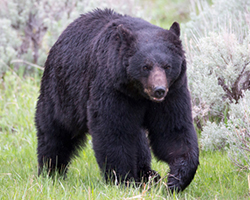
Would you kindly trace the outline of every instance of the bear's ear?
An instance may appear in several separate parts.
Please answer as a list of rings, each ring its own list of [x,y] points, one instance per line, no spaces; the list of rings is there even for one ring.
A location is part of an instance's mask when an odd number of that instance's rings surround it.
[[[170,28],[169,30],[179,37],[180,35],[180,28],[179,23],[175,22],[174,22]]]
[[[122,41],[126,42],[128,45],[132,43],[135,39],[134,35],[133,34],[129,29],[125,28],[123,24],[121,24],[117,26],[117,29],[120,37]]]

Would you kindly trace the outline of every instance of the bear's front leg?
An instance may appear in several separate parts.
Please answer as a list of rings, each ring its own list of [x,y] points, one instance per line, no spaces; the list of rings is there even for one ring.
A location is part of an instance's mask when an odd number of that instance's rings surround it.
[[[186,154],[176,158],[176,159],[169,160],[169,164],[170,170],[167,183],[168,187],[171,191],[175,190],[178,192],[184,190],[190,183],[193,179],[197,169],[198,163],[198,155],[197,151],[191,151],[187,153]]]
[[[98,164],[104,174],[107,181],[118,183],[126,183],[134,180],[138,180],[138,164],[137,159],[138,143],[141,139],[141,128],[144,112],[143,104],[130,102],[131,101],[124,95],[117,96],[111,92],[107,95],[103,95],[102,98],[94,98],[89,101],[88,110],[88,123],[89,131],[92,137],[93,147]]]
[[[161,177],[160,176],[157,172],[151,169],[151,154],[150,150],[149,143],[146,132],[144,129],[142,129],[140,135],[140,136],[137,141],[137,169],[139,180],[138,178],[138,183],[144,182],[145,183],[151,181],[155,182],[159,181]]]
[[[166,162],[169,164],[170,170],[167,184],[170,190],[183,191],[190,183],[193,179],[199,164],[199,153],[197,137],[193,124],[191,110],[190,98],[188,92],[178,91],[168,95],[165,101],[161,103],[152,103],[149,108],[146,119],[146,123],[149,133],[150,144],[155,155],[158,159]],[[183,88],[184,91],[188,89]]]
[[[168,130],[169,134],[168,136],[163,133],[161,134],[156,134],[150,133],[149,137],[151,142],[152,149],[157,158],[166,162],[169,164],[170,170],[167,183],[168,187],[171,191],[176,190],[177,192],[182,191],[188,186],[193,179],[199,164],[199,153],[197,141],[197,137],[189,136],[195,134],[194,130],[182,129],[178,130],[177,128],[173,130]]]

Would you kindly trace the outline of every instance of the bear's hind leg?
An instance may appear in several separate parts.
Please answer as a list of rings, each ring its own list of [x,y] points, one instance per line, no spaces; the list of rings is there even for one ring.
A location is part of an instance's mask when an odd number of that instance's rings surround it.
[[[68,165],[72,156],[76,153],[77,149],[82,146],[85,142],[86,138],[86,134],[84,132],[72,138],[70,132],[69,132],[62,128],[54,125],[54,127],[50,129],[50,132],[42,132],[39,128],[37,133],[38,143],[37,151],[38,155],[38,176],[44,171],[51,175],[52,175],[57,171],[61,174],[65,175],[67,171]]]

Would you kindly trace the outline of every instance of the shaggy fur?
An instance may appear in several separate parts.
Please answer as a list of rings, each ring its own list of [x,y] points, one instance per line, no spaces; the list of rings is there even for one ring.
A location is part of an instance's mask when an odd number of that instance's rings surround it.
[[[35,122],[37,126],[39,175],[43,168],[50,172],[57,170],[62,173],[66,173],[68,164],[79,148],[83,146],[86,141],[86,133],[91,134],[96,158],[99,166],[105,176],[106,180],[113,180],[118,177],[121,182],[133,180],[140,181],[147,181],[151,175],[158,175],[151,168],[151,158],[150,147],[157,158],[169,164],[170,168],[170,174],[168,178],[168,185],[171,190],[184,190],[192,180],[196,172],[199,161],[199,153],[196,133],[192,121],[190,95],[187,87],[186,62],[180,39],[180,29],[178,23],[174,23],[168,31],[140,19],[121,15],[107,9],[103,11],[99,9],[81,16],[68,26],[51,49],[45,64],[45,70],[42,78],[40,94],[37,105]]]

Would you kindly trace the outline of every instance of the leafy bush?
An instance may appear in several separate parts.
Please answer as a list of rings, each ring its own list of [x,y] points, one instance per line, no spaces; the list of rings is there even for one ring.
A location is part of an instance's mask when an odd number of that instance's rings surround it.
[[[219,121],[226,117],[224,112],[232,102],[237,103],[242,96],[242,91],[246,90],[250,88],[250,83],[249,79],[250,75],[250,26],[249,22],[250,18],[250,2],[246,0],[242,0],[238,1],[234,0],[222,0],[218,1],[214,1],[211,7],[205,2],[201,3],[197,3],[199,11],[198,16],[193,12],[191,15],[192,20],[184,25],[184,39],[187,53],[189,84],[193,99],[194,111],[194,118],[202,119],[203,125],[210,117],[219,117]]]
[[[189,78],[193,99],[193,105],[202,109],[205,105],[209,108],[205,114],[222,118],[224,117],[224,111],[227,107],[229,103],[237,102],[242,96],[242,91],[250,88],[250,80],[249,82],[250,74],[250,45],[249,47],[250,40],[250,36],[247,36],[241,43],[234,34],[210,32],[209,36],[201,38],[198,42],[196,51],[192,52],[192,61],[188,69]],[[204,117],[203,115],[198,117]],[[200,113],[195,113],[196,115]]]
[[[246,0],[212,0],[212,7],[208,2],[210,1],[198,0],[194,0],[190,2],[192,6],[192,11],[190,15],[191,20],[184,25],[186,31],[184,31],[188,38],[192,38],[195,41],[199,40],[202,37],[207,36],[209,32],[216,32],[218,33],[226,31],[228,33],[235,33],[239,40],[243,38],[248,35],[249,27],[249,23],[250,15],[249,17],[250,5],[250,1]]]
[[[225,149],[226,145],[228,144],[227,135],[227,129],[224,125],[224,123],[220,123],[219,126],[217,123],[208,121],[206,125],[203,128],[203,129],[200,141],[201,141],[202,149],[207,151],[208,150],[212,150]]]
[[[203,1],[199,1],[194,7],[198,13],[193,12],[191,16],[191,21],[184,25],[184,38],[187,55],[189,84],[192,96],[193,110],[193,114],[196,124],[201,130],[201,145],[204,150],[228,149],[232,158],[237,159],[237,165],[247,164],[240,159],[247,160],[250,149],[249,138],[249,118],[243,118],[243,114],[249,117],[250,107],[245,105],[249,103],[250,75],[250,4],[249,0],[214,0],[212,7]],[[244,107],[242,102],[245,102]]]
[[[17,68],[24,63],[32,63],[37,64],[42,66],[49,50],[49,48],[52,44],[51,40],[55,41],[54,34],[58,33],[54,30],[62,30],[67,23],[65,19],[70,11],[71,6],[67,6],[67,1],[62,2],[58,1],[43,1],[31,0],[27,1],[21,0],[4,0],[0,2],[0,16],[2,20],[8,23],[8,28],[2,30],[2,34],[8,37],[8,39],[1,42],[2,50],[7,53],[3,54],[0,54],[0,58],[1,62],[0,68],[2,72],[6,71],[6,67],[2,66],[10,66],[12,63]],[[11,54],[7,52],[7,49],[12,49],[13,53]],[[50,40],[46,39],[46,34],[50,35]],[[66,23],[62,25],[59,23],[62,21]],[[28,71],[31,65],[28,65]]]
[[[228,134],[228,142],[230,146],[229,152],[229,156],[233,162],[235,164],[241,168],[244,169],[250,170],[250,91],[248,91],[244,94],[244,98],[240,99],[239,103],[231,106],[230,119],[227,124]]]
[[[243,169],[250,170],[250,91],[246,91],[243,98],[241,98],[237,104],[231,104],[231,109],[229,113],[230,118],[228,119],[227,123],[222,123],[222,122],[218,124],[209,122],[207,124],[204,128],[202,134],[201,143],[204,144],[203,149],[208,150],[215,150],[219,148],[222,149],[228,150],[229,156],[235,165]]]
[[[12,31],[11,26],[11,21],[7,19],[1,19],[0,17],[0,25],[1,23],[0,30],[0,79],[2,74],[6,71],[11,60],[15,58],[17,55],[16,49],[20,46],[21,42],[19,38],[18,40],[17,33]]]

